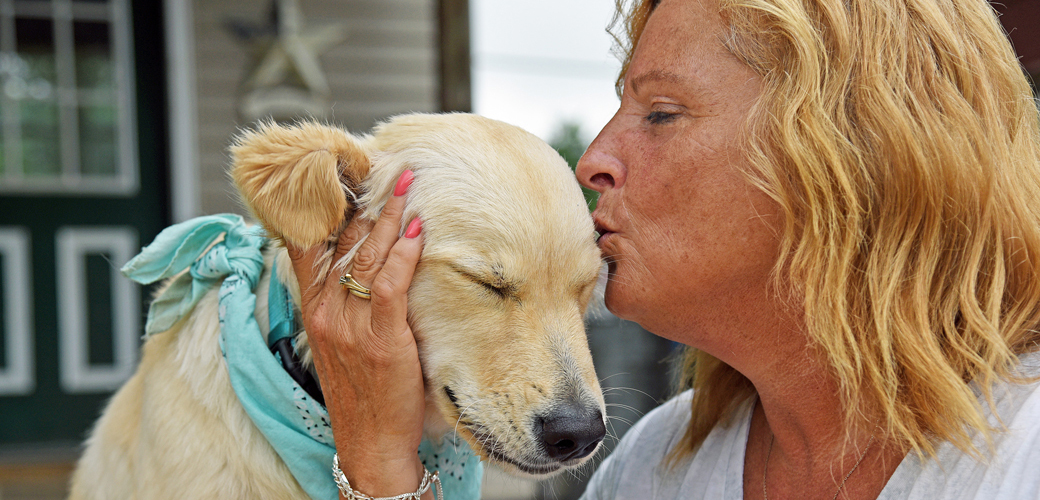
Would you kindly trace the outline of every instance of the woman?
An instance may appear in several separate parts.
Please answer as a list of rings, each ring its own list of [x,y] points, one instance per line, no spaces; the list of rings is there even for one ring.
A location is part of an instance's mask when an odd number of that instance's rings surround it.
[[[628,51],[619,84],[622,106],[579,162],[578,180],[601,193],[594,217],[602,235],[599,244],[611,268],[605,302],[618,315],[691,347],[687,372],[694,388],[642,419],[592,479],[588,498],[1039,498],[1040,480],[1033,471],[1040,455],[1040,356],[1040,231],[1040,136],[1035,105],[1017,62],[986,0],[644,0],[627,13]],[[421,435],[422,379],[405,315],[407,286],[421,250],[421,238],[397,238],[403,197],[388,203],[351,274],[373,290],[371,302],[347,295],[332,278],[310,275],[307,252],[291,252],[302,283],[319,283],[304,299],[304,314],[336,434],[362,437],[336,445],[354,489],[376,497],[413,491],[423,473],[415,454]],[[350,246],[369,225],[357,221],[341,243]]]

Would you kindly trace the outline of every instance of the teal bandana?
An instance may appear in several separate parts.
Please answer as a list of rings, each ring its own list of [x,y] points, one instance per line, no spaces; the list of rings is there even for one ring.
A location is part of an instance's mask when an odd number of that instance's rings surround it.
[[[283,285],[272,277],[269,291],[271,332],[266,343],[254,316],[256,297],[253,291],[263,271],[262,250],[267,241],[259,228],[246,226],[239,215],[222,214],[193,219],[164,229],[150,245],[123,267],[122,273],[138,283],[147,284],[174,277],[166,291],[151,304],[146,325],[146,336],[167,330],[188,314],[206,292],[219,284],[220,347],[227,365],[232,386],[244,409],[289,468],[295,478],[313,500],[331,500],[339,497],[330,469],[335,449],[327,411],[284,370],[277,355],[272,355],[269,345],[294,333],[293,307]],[[454,500],[475,500],[479,498],[483,468],[479,460],[466,443],[448,434],[437,444],[424,439],[418,451],[423,464],[432,471],[439,470],[445,497]]]

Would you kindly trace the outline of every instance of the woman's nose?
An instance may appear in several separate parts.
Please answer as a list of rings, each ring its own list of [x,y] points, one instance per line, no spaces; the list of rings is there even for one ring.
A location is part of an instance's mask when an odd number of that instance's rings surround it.
[[[624,183],[626,170],[623,164],[616,155],[617,140],[609,122],[588,148],[577,164],[576,173],[578,181],[584,186],[602,194],[611,189],[620,188]]]

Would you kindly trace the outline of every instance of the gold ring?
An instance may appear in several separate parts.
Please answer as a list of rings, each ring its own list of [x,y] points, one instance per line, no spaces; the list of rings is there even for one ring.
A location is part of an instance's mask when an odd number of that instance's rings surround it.
[[[344,275],[339,279],[339,283],[352,294],[363,299],[371,299],[371,290],[357,282],[349,273]]]

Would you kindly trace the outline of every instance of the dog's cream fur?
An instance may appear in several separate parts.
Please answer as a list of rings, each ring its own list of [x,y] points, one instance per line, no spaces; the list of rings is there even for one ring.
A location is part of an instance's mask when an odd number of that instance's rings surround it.
[[[337,234],[354,213],[376,218],[402,171],[412,169],[416,177],[409,191],[404,223],[417,216],[423,218],[424,250],[409,293],[409,320],[418,341],[427,390],[427,434],[434,437],[449,431],[457,432],[479,453],[518,473],[545,474],[581,464],[585,458],[558,463],[547,456],[534,433],[539,416],[571,400],[606,413],[584,335],[583,318],[600,266],[592,224],[579,189],[565,162],[542,141],[512,126],[470,115],[404,115],[378,127],[371,136],[354,136],[332,127],[306,123],[290,127],[269,124],[244,133],[233,148],[233,175],[245,201],[270,234],[303,247],[325,244],[327,267]],[[192,314],[167,331],[147,339],[139,369],[111,401],[91,435],[72,481],[71,499],[250,498],[307,498],[303,491],[241,407],[230,385],[218,344],[217,289],[201,299]],[[267,252],[267,270],[258,286],[256,319],[267,333],[267,288],[270,278],[286,283],[298,304],[299,291],[283,246]],[[270,277],[271,262],[278,261],[279,277]]]

